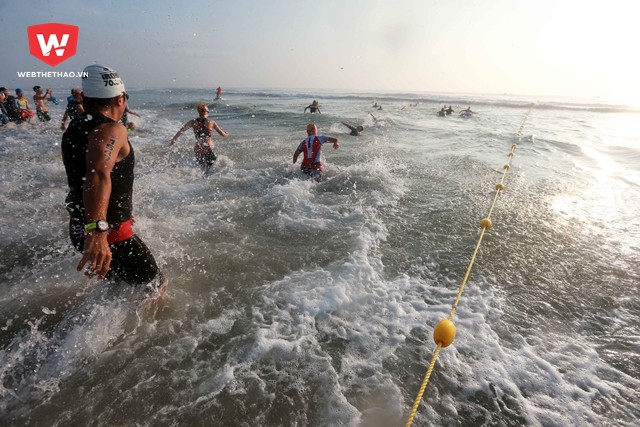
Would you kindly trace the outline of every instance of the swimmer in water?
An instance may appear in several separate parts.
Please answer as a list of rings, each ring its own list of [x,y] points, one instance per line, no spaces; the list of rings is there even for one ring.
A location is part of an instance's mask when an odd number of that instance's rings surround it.
[[[321,151],[322,145],[328,142],[333,144],[334,149],[339,149],[338,138],[329,137],[324,135],[318,135],[318,129],[313,123],[308,123],[306,130],[308,135],[298,146],[293,155],[293,164],[296,164],[300,154],[304,154],[301,166],[301,170],[307,175],[319,182],[322,176],[323,166],[321,156]]]
[[[217,159],[214,151],[214,145],[212,136],[214,130],[223,137],[229,136],[228,132],[222,130],[214,120],[208,118],[209,110],[206,104],[202,103],[197,106],[199,117],[188,121],[175,135],[171,140],[169,146],[175,144],[180,135],[190,128],[193,130],[196,140],[194,150],[197,161],[202,167],[206,174]]]
[[[321,114],[321,113],[318,101],[316,100],[314,100],[311,104],[304,109],[303,113],[306,113],[306,110],[309,109],[312,114],[317,112],[317,113]]]
[[[356,126],[351,125],[345,122],[341,122],[343,125],[349,128],[351,132],[350,133],[351,136],[358,136],[364,131],[364,127],[362,125]]]

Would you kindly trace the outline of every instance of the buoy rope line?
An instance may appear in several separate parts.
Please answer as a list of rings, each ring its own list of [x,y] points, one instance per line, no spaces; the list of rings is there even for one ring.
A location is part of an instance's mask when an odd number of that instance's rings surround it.
[[[453,342],[456,333],[456,329],[452,320],[456,311],[464,289],[469,277],[483,238],[486,231],[492,228],[492,222],[490,218],[499,196],[505,187],[504,182],[507,173],[511,166],[511,162],[513,158],[517,145],[513,143],[509,154],[507,163],[503,167],[502,176],[499,183],[495,185],[496,192],[487,216],[480,221],[481,232],[467,269],[454,302],[448,318],[439,322],[434,329],[434,341],[437,345],[426,373],[420,387],[407,421],[404,427],[411,427],[430,377],[433,370],[441,349],[448,346]],[[517,139],[521,138],[524,126],[534,105],[533,103],[525,115],[525,116],[516,134]]]

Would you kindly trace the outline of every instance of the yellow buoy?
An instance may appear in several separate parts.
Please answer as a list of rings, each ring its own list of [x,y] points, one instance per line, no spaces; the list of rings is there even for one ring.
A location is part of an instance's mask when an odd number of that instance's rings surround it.
[[[450,345],[453,341],[455,337],[456,333],[456,328],[454,324],[451,320],[445,319],[439,322],[434,329],[434,333],[433,334],[435,343],[438,345],[442,345],[442,347],[446,347]]]
[[[508,171],[510,169],[510,165],[509,164],[505,164],[503,167],[503,169]]]
[[[504,190],[505,187],[504,184],[500,183],[497,183],[495,188],[497,189],[495,190]]]
[[[492,228],[492,222],[489,218],[485,218],[480,221],[480,227],[482,228],[486,228],[487,230]]]

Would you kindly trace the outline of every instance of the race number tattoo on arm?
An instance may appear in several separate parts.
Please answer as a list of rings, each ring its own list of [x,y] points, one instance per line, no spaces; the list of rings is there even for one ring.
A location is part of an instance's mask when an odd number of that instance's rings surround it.
[[[113,150],[116,142],[115,138],[110,138],[110,139],[106,146],[104,153],[106,157],[106,160],[109,161],[112,155]]]

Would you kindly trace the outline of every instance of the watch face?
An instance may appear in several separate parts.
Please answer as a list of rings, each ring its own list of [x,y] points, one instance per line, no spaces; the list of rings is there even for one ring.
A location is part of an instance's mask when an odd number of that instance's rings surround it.
[[[100,220],[96,222],[97,229],[100,231],[105,232],[103,231],[108,231],[109,227],[109,225],[106,221],[102,220]]]

